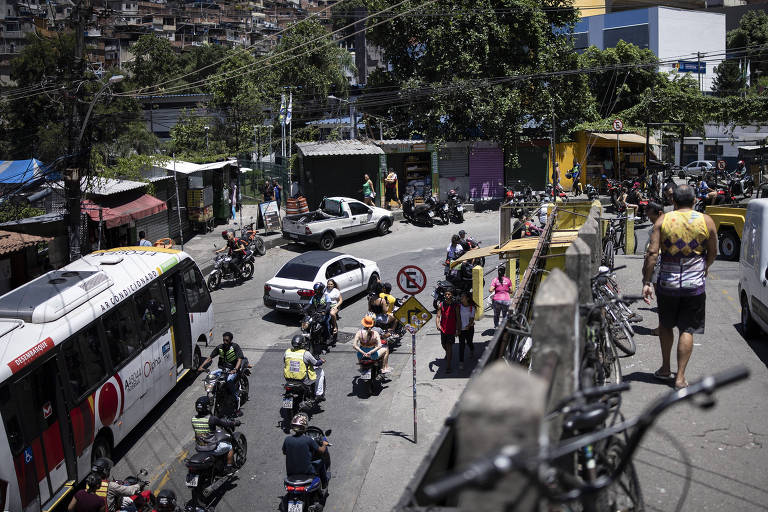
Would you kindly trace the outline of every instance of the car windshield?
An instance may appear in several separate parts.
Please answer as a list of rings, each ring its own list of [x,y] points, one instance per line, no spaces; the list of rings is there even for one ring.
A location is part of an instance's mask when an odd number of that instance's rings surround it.
[[[342,216],[342,209],[340,201],[333,200],[329,199],[324,199],[323,204],[322,202],[321,210],[325,213],[329,215],[336,216]]]
[[[299,263],[295,263],[289,262],[282,267],[278,272],[275,277],[289,279],[305,281],[314,281],[315,278],[318,272],[318,266],[310,265]]]

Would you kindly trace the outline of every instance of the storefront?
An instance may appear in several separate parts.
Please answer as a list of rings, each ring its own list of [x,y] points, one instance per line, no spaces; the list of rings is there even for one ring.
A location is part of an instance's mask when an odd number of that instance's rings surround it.
[[[469,174],[469,162],[470,142],[461,142],[459,143],[447,143],[438,150],[439,180],[440,199],[445,200],[449,191],[454,190],[462,197],[468,197],[470,185]]]
[[[372,141],[386,153],[380,161],[379,178],[379,190],[384,190],[384,181],[390,169],[394,170],[398,178],[398,197],[402,198],[406,194],[414,196],[414,201],[419,202],[427,195],[439,195],[440,191],[438,168],[438,152],[435,146],[420,140],[385,140],[381,141]],[[382,205],[383,198],[380,193],[376,204]]]
[[[469,154],[469,180],[470,184],[469,195],[470,199],[475,201],[486,200],[503,197],[504,193],[504,155],[502,149],[492,142],[477,142],[472,144]]]

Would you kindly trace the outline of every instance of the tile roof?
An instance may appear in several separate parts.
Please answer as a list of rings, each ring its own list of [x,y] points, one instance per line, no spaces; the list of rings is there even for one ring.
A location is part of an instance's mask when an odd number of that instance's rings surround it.
[[[357,140],[339,140],[337,141],[327,141],[315,142],[297,143],[300,152],[304,157],[319,156],[352,155],[377,155],[384,154],[384,151],[376,145]]]
[[[52,238],[0,230],[0,256],[18,251],[28,246],[35,245],[40,242],[46,242],[52,240]]]

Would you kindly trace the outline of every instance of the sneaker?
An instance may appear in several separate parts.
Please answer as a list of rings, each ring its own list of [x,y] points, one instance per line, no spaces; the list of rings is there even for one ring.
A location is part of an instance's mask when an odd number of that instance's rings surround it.
[[[224,470],[224,474],[227,475],[231,475],[235,473],[236,471],[235,467],[231,465],[227,465]]]
[[[388,367],[381,370],[382,375],[383,374],[388,374],[392,372],[392,368],[390,367]]]

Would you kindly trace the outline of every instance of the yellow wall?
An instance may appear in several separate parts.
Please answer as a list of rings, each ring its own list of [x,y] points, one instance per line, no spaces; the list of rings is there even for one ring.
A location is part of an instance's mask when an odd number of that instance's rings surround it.
[[[564,176],[573,168],[574,161],[577,160],[582,164],[582,172],[580,178],[581,184],[586,184],[585,177],[584,155],[586,146],[582,143],[576,142],[569,142],[565,143],[560,143],[556,144],[556,158],[559,165],[560,183],[563,188],[567,191],[571,189],[573,184],[572,180]],[[552,164],[551,159],[551,152],[549,152],[548,172],[547,183],[551,183]]]
[[[585,17],[597,15],[605,14],[605,2],[597,0],[573,0],[573,7],[581,9],[581,17]]]

